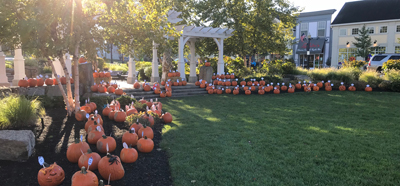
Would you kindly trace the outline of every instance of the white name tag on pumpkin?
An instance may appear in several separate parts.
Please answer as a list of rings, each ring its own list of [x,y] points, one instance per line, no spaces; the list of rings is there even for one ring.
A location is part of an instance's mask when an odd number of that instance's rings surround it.
[[[107,142],[106,147],[107,153],[109,151],[109,147]]]
[[[86,114],[86,118],[88,119],[89,118],[89,114]]]
[[[83,135],[80,135],[80,140],[82,143],[83,139]]]
[[[97,131],[101,132],[101,130],[100,126],[98,126],[96,127]]]
[[[93,158],[91,156],[88,161],[88,165],[90,166],[92,164],[93,160]]]
[[[42,156],[38,156],[38,161],[41,166],[43,166],[44,162],[44,158]]]
[[[124,148],[128,148],[128,144],[127,146],[126,142],[124,142],[123,145]]]

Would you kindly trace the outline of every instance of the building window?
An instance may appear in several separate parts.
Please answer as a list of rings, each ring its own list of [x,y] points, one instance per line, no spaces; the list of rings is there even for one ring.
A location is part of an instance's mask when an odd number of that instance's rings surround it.
[[[359,29],[357,28],[353,28],[352,31],[352,35],[358,35],[358,33]]]
[[[357,48],[340,48],[339,51],[339,58],[338,56],[339,62],[344,62],[344,60],[349,60],[350,57],[356,57],[356,54]]]
[[[301,26],[300,31],[300,36],[302,36],[304,34],[306,37],[308,35],[308,31],[309,25],[308,23],[301,23],[300,28]]]
[[[347,34],[347,30],[345,29],[340,29],[340,36],[346,36]]]
[[[380,28],[380,33],[387,33],[387,26],[383,26],[381,27]]]
[[[374,54],[385,54],[386,52],[386,47],[371,47],[371,53]]]
[[[325,37],[326,23],[325,21],[319,21],[317,25],[318,33],[318,37]]]
[[[400,54],[400,46],[395,46],[395,53],[396,53]]]
[[[370,34],[374,34],[374,27],[368,27],[369,33]]]
[[[396,30],[396,32],[400,32],[400,25],[397,25]]]

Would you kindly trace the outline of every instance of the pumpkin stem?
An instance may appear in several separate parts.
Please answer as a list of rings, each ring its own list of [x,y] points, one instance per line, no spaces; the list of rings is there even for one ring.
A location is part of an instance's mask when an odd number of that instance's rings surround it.
[[[94,121],[94,125],[97,125],[97,123],[98,122]]]
[[[144,136],[144,139],[147,140],[147,136]]]
[[[106,156],[109,158],[111,158],[113,156],[109,153],[108,152]]]
[[[106,139],[108,137],[106,135],[102,135],[103,139]]]
[[[89,148],[87,151],[88,154],[92,153],[92,150]]]
[[[99,181],[99,186],[104,186],[104,181],[102,180]]]
[[[75,138],[75,143],[79,143],[81,141],[77,138]]]
[[[50,165],[48,163],[44,162],[43,164],[45,167],[49,167]]]
[[[81,172],[82,174],[86,174],[87,172],[85,167],[83,166],[82,165]]]

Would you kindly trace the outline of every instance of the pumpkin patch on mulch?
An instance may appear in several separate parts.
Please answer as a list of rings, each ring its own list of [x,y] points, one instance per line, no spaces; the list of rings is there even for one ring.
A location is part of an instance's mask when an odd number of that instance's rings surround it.
[[[43,121],[43,125],[38,123],[34,131],[36,138],[35,154],[26,162],[22,162],[0,161],[0,180],[8,185],[18,186],[39,185],[37,180],[38,172],[42,167],[38,164],[38,156],[43,156],[46,163],[52,164],[55,162],[65,171],[65,179],[61,185],[66,186],[71,185],[71,179],[74,173],[80,170],[77,163],[70,163],[67,158],[66,154],[68,146],[74,142],[75,138],[80,138],[81,133],[85,136],[85,121],[80,122],[76,121],[75,117],[67,117],[64,108],[47,110],[47,115]],[[126,185],[172,185],[170,173],[170,168],[168,162],[168,158],[165,152],[159,146],[161,139],[161,131],[164,124],[156,124],[153,128],[154,132],[154,148],[152,152],[148,153],[142,153],[138,151],[138,159],[133,163],[122,163],[125,171],[124,177],[120,180],[112,181],[111,185],[119,186]],[[120,156],[120,153],[123,148],[122,140],[122,136],[129,128],[122,123],[118,123],[110,120],[106,117],[102,117],[104,121],[103,127],[106,135],[112,135],[115,139],[117,144],[116,149],[112,154]],[[102,158],[107,154],[98,152],[95,144],[89,146],[93,152],[99,153]],[[94,171],[99,180],[103,179],[97,170]],[[87,141],[85,137],[83,141]]]

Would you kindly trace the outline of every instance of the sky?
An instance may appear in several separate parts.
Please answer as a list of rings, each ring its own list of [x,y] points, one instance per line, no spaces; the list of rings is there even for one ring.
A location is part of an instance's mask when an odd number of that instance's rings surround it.
[[[333,15],[332,18],[332,22],[344,4],[347,2],[356,1],[354,0],[288,0],[291,1],[295,6],[299,6],[303,8],[304,8],[303,12],[307,12],[324,10],[331,9],[336,9],[336,11]]]

